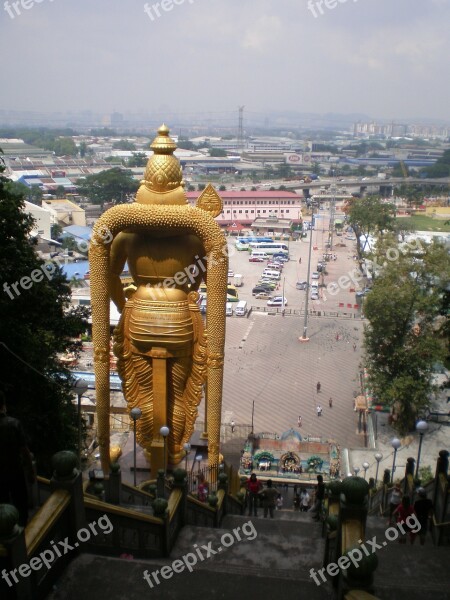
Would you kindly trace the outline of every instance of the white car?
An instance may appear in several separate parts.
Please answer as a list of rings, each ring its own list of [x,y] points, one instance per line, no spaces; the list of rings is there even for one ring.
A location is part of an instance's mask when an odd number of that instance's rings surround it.
[[[277,296],[273,298],[268,300],[267,302],[267,306],[270,306],[283,307],[283,297],[279,296]],[[287,306],[287,301],[285,297],[284,300],[284,306]]]
[[[316,271],[311,274],[311,279],[316,280],[320,278],[320,276],[319,272]]]
[[[310,296],[311,300],[319,300],[319,296],[318,292],[313,290],[314,291],[312,291]]]
[[[234,277],[234,272],[233,270],[229,270],[228,273],[228,277],[231,278],[229,277]]]

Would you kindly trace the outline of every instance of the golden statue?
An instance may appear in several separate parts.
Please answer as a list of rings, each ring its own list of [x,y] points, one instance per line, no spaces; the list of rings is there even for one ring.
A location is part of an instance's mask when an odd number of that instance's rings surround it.
[[[207,429],[209,445],[209,465],[218,465],[219,452],[228,259],[226,241],[214,218],[223,203],[212,186],[207,186],[194,208],[189,205],[184,191],[180,164],[173,155],[176,145],[169,136],[169,130],[163,124],[151,146],[154,152],[147,164],[146,171],[133,204],[116,206],[105,212],[95,224],[89,252],[95,373],[97,394],[98,434],[102,466],[105,473],[109,472],[109,303],[111,298],[122,315],[114,333],[114,351],[118,359],[117,366],[128,408],[140,407],[143,416],[137,421],[137,440],[150,457],[152,474],[164,467],[163,442],[160,432],[161,426],[167,426],[170,432],[167,440],[169,464],[176,465],[184,456],[183,445],[192,435],[204,386],[207,380]],[[202,280],[208,283],[206,332],[199,312],[197,291]],[[133,279],[133,285],[124,290],[120,277],[126,262]]]

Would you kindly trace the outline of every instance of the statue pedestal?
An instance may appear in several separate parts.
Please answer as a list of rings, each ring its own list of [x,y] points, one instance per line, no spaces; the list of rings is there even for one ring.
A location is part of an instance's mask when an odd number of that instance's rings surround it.
[[[164,442],[159,440],[153,440],[151,444],[150,450],[151,454],[150,459],[150,463],[151,477],[153,478],[157,476],[159,469],[165,470],[164,451]]]

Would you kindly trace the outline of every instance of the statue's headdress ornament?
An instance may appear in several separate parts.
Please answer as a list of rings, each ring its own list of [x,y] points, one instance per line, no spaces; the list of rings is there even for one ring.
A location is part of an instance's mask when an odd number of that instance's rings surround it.
[[[149,204],[186,204],[187,200],[184,190],[184,183],[182,179],[182,170],[179,161],[173,154],[177,147],[176,144],[169,135],[169,129],[163,124],[158,130],[158,134],[155,138],[150,146],[154,153],[148,160],[143,180],[136,196],[136,201],[140,203]]]

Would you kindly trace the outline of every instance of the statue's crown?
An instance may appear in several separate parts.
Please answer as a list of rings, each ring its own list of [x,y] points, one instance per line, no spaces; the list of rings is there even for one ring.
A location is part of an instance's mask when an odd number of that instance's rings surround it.
[[[182,170],[179,161],[173,154],[177,147],[175,142],[169,137],[169,130],[167,126],[163,124],[158,130],[158,134],[149,147],[155,152],[148,161],[141,185],[136,196],[136,201],[141,203],[150,204],[164,203],[167,204],[186,204],[187,200],[183,190],[184,184],[182,177]]]

